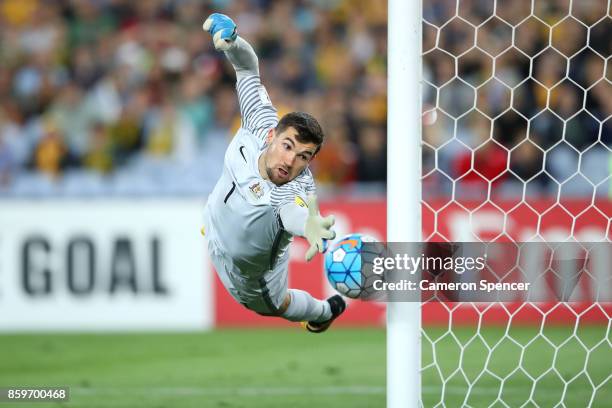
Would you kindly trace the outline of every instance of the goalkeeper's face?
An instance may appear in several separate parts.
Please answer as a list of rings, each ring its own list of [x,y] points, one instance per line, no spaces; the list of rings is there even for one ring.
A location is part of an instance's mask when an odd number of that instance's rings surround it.
[[[279,134],[273,128],[268,136],[268,147],[263,156],[266,173],[270,181],[277,185],[282,185],[294,179],[305,169],[316,154],[318,146],[312,142],[302,143],[297,140],[297,132],[293,127],[289,127]]]

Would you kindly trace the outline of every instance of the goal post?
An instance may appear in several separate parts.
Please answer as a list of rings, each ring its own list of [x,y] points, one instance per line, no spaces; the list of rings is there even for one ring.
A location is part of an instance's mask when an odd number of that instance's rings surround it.
[[[387,240],[391,242],[419,242],[421,238],[421,80],[422,73],[421,54],[421,26],[422,0],[388,0],[388,113]],[[421,364],[421,308],[419,302],[388,302],[387,310],[387,408],[410,408],[419,406],[421,394],[420,370]]]
[[[502,242],[527,248],[538,271],[542,261],[531,241],[546,243],[603,244],[609,255],[612,242],[612,47],[612,0],[409,0],[388,0],[388,115],[387,242]],[[550,293],[564,275],[577,277],[568,295],[543,302],[520,296],[510,301],[452,301],[428,298],[428,302],[387,302],[387,407],[452,406],[608,406],[612,381],[612,301],[612,277],[608,262],[564,253],[550,266],[543,267]],[[422,130],[422,103],[435,113],[425,120],[431,125]],[[585,278],[591,273],[604,276],[600,286]],[[517,260],[515,272],[526,273]]]

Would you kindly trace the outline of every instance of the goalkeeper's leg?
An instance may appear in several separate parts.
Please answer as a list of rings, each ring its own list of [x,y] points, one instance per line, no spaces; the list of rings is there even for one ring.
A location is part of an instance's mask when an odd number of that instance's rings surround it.
[[[225,256],[210,240],[208,246],[210,256],[219,277],[225,288],[233,298],[247,308],[261,315],[276,316],[292,321],[324,321],[329,319],[331,314],[328,302],[316,299],[306,292],[301,290],[287,289],[288,279],[287,273],[288,267],[288,260],[280,263],[274,270],[270,271],[259,278],[251,278],[237,268],[229,257]]]
[[[287,306],[280,316],[290,321],[298,322],[309,321],[313,321],[322,322],[331,319],[332,315],[331,309],[329,303],[326,301],[316,299],[307,292],[299,289],[290,289],[287,291],[286,300]]]
[[[261,315],[281,317],[290,321],[301,322],[308,331],[319,332],[325,331],[338,316],[344,312],[345,304],[341,297],[336,295],[326,300],[318,300],[305,291],[296,289],[288,289],[288,259],[283,262],[271,271],[258,278],[248,277],[234,265],[230,258],[226,256],[214,245],[209,240],[208,245],[210,256],[219,277],[224,286],[233,298],[247,308]]]
[[[287,289],[283,291],[284,295],[279,296],[270,290],[269,283],[261,282],[261,291],[255,296],[244,297],[243,305],[261,315],[281,317],[292,322],[300,322],[303,328],[310,332],[319,333],[326,331],[331,325],[333,321],[345,311],[346,304],[342,297],[338,295],[333,296],[325,300],[320,300],[315,298],[307,292],[299,289]]]
[[[322,332],[328,329],[334,320],[344,312],[346,305],[341,296],[335,295],[326,300],[320,300],[315,298],[307,292],[299,289],[287,289],[288,267],[288,260],[286,260],[265,276],[266,288],[262,293],[266,296],[270,296],[271,301],[279,305],[276,311],[276,315],[284,318],[290,321],[300,322],[305,329],[311,332],[318,333]]]
[[[288,289],[288,257],[284,258],[271,270],[263,275],[260,281],[260,298],[263,302],[258,299],[253,299],[246,303],[248,307],[260,313],[267,308],[268,313],[296,322],[309,321],[325,321],[331,318],[331,312],[329,303],[323,300],[316,299],[307,292],[297,289]]]

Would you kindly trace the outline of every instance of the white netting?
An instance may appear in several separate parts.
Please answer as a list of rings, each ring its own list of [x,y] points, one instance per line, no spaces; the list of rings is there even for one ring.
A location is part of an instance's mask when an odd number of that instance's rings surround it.
[[[423,0],[424,99],[437,112],[437,122],[423,131],[423,192],[425,239],[437,241],[524,241],[536,239],[547,241],[611,241],[612,204],[610,199],[612,136],[612,21],[610,0]],[[595,302],[586,296],[577,302],[539,304],[522,302],[485,304],[445,303],[423,304],[422,397],[424,406],[609,406],[612,395],[611,305]],[[428,319],[443,324],[430,327]]]

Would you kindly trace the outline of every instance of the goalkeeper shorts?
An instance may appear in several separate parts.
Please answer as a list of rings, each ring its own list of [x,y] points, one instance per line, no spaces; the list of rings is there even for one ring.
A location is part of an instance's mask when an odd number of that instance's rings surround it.
[[[208,240],[208,249],[212,262],[221,281],[226,289],[234,299],[249,309],[263,315],[278,315],[278,309],[283,303],[287,293],[288,285],[288,268],[289,256],[279,260],[273,269],[263,272],[251,273],[239,269],[230,257],[223,253],[212,240]]]

